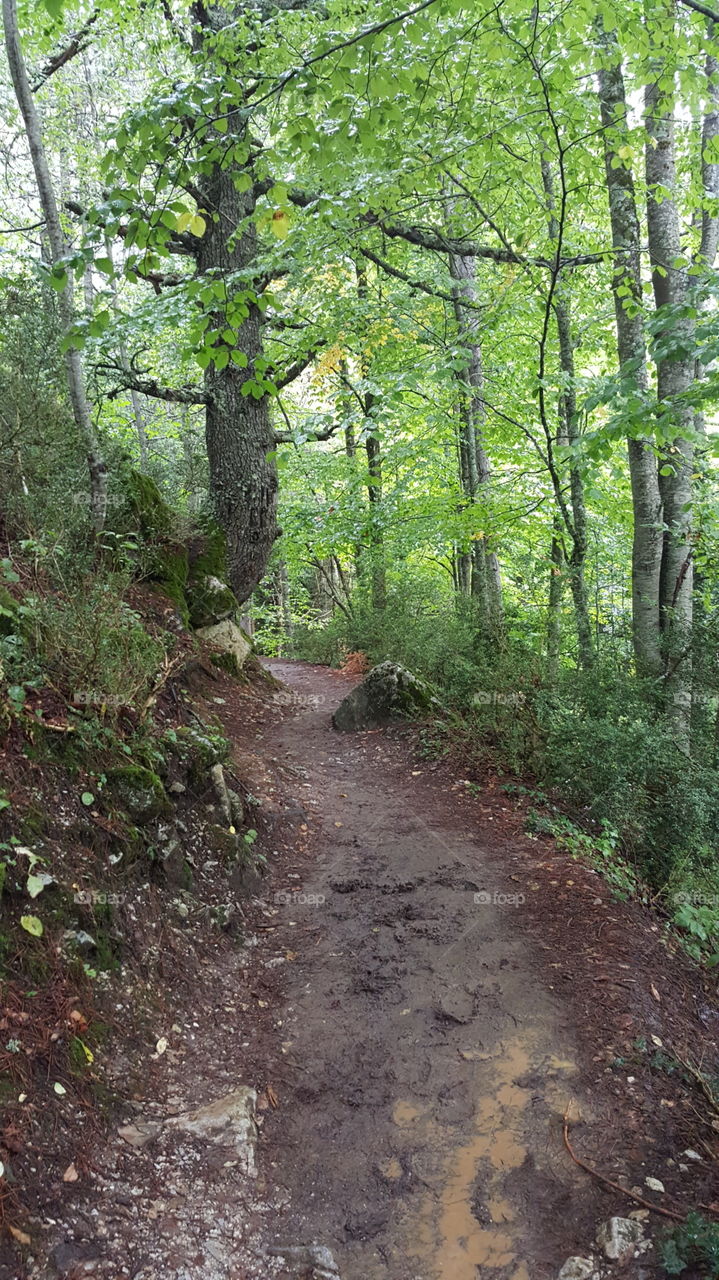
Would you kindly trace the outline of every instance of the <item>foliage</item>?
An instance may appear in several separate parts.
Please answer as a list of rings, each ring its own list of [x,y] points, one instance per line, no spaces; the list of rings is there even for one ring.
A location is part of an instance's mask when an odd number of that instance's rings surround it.
[[[698,1212],[692,1211],[687,1217],[685,1221],[669,1231],[659,1245],[661,1260],[667,1275],[679,1275],[690,1267],[700,1267],[702,1274],[714,1280],[719,1276],[719,1225],[711,1222]]]

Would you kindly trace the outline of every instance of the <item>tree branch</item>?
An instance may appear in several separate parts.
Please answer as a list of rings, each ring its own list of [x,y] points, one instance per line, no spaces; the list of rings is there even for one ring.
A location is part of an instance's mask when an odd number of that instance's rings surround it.
[[[558,262],[542,257],[526,257],[510,249],[484,245],[472,241],[458,240],[447,236],[435,229],[427,231],[415,226],[407,226],[385,222],[375,214],[364,216],[365,224],[376,226],[391,238],[401,238],[416,246],[460,257],[483,258],[502,263],[511,263],[526,266],[539,266],[551,271],[560,270],[570,267],[600,263],[616,252],[611,250],[576,255],[562,259]]]
[[[109,399],[114,399],[124,390],[136,391],[149,397],[172,403],[207,405],[212,401],[209,394],[195,387],[171,388],[158,383],[155,379],[147,379],[131,376],[128,371],[111,364],[99,364],[97,367],[99,371],[120,379],[120,384],[107,394]]]
[[[338,422],[321,431],[307,433],[304,438],[313,442],[324,441],[330,438],[342,427],[342,423]],[[296,442],[297,434],[302,432],[302,428],[298,428],[297,431],[288,430],[274,433],[274,440],[276,444],[289,443]]]
[[[412,289],[420,291],[428,295],[453,303],[454,299],[451,293],[443,290],[434,288],[421,281],[413,279],[407,274],[392,265],[369,250],[360,248],[362,255],[389,275],[400,280],[409,285]],[[482,312],[487,309],[480,304],[464,300],[463,305],[472,309]]]
[[[90,42],[88,38],[91,28],[100,16],[100,9],[95,9],[84,24],[71,38],[67,46],[62,50],[49,58],[40,71],[31,88],[33,93],[37,92],[48,80],[54,74],[76,56],[87,48]]]
[[[710,19],[712,22],[719,23],[719,12],[711,9],[697,0],[679,0],[688,7]]]
[[[297,378],[313,360],[317,354],[317,350],[313,349],[304,356],[299,358],[285,369],[284,373],[277,377],[273,377],[272,380],[279,391]]]

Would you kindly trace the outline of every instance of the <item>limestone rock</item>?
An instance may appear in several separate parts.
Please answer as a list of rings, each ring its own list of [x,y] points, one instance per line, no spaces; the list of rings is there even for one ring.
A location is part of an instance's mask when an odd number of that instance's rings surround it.
[[[238,602],[230,587],[219,578],[212,574],[204,574],[196,578],[192,573],[185,590],[188,605],[191,625],[197,629],[217,624],[234,616],[238,609]]]
[[[171,813],[171,806],[161,780],[154,772],[135,764],[107,769],[107,787],[110,794],[116,797],[118,803],[135,823],[143,823]]]
[[[195,634],[211,646],[226,661],[219,663],[238,674],[252,650],[252,645],[249,639],[239,626],[228,618],[215,624],[199,628]]]
[[[557,1280],[599,1280],[599,1274],[594,1261],[591,1257],[585,1258],[575,1256],[567,1259],[558,1273]]]
[[[257,1137],[255,1114],[257,1099],[256,1091],[250,1087],[244,1086],[234,1092],[192,1112],[171,1119],[166,1122],[168,1128],[176,1128],[183,1132],[212,1143],[235,1147],[241,1169],[249,1176],[256,1176],[255,1152]]]
[[[641,1222],[627,1218],[613,1217],[600,1225],[598,1229],[596,1238],[599,1245],[608,1259],[624,1263],[634,1256],[637,1246],[644,1241],[644,1231]]]
[[[384,662],[371,670],[363,682],[359,685],[342,701],[332,717],[333,728],[343,731],[351,731],[384,725],[394,720],[411,718],[434,710],[441,711],[441,705],[432,695],[427,685],[402,666],[392,662]]]

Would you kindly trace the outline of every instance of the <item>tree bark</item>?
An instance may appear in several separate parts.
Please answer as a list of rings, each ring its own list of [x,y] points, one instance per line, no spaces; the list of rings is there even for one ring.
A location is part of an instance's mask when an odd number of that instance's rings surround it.
[[[484,382],[479,317],[476,307],[475,260],[471,258],[449,254],[449,271],[453,282],[452,295],[458,340],[468,353],[467,368],[461,373],[460,428],[460,459],[461,479],[468,503],[489,502],[491,486],[491,468],[484,441],[486,414],[484,399]],[[478,602],[481,621],[489,635],[500,635],[503,625],[503,607],[501,574],[498,557],[486,532],[482,531],[472,546],[472,594]]]
[[[2,0],[3,21],[7,58],[16,99],[23,119],[45,225],[45,232],[53,266],[57,266],[64,259],[68,248],[61,222],[53,183],[46,155],[40,122],[26,70],[18,28],[16,0]],[[79,352],[71,347],[65,354],[68,389],[75,424],[86,451],[90,485],[90,507],[92,528],[96,534],[104,528],[107,505],[107,470],[94,429],[87,399],[83,369]],[[68,333],[74,321],[72,274],[68,271],[66,287],[58,294],[58,305],[63,330]]]
[[[605,169],[615,261],[612,284],[615,311],[619,370],[625,391],[643,400],[648,390],[646,346],[642,314],[641,241],[632,171],[617,153],[627,138],[625,85],[616,37],[600,32],[599,43],[609,64],[598,71],[599,99],[604,142]],[[627,441],[633,512],[632,581],[632,636],[637,673],[656,678],[662,671],[659,590],[662,549],[662,506],[655,451],[649,438],[631,435]]]
[[[579,663],[585,669],[591,667],[594,661],[594,648],[585,577],[585,568],[587,549],[587,520],[583,478],[576,454],[569,466],[571,513],[571,525],[566,526],[572,547],[568,565],[570,587],[573,599],[577,636]],[[572,332],[570,295],[565,273],[556,283],[553,306],[559,347],[560,367],[563,377],[563,388],[559,402],[560,442],[576,446],[579,440],[575,380],[574,342]],[[543,187],[547,201],[550,240],[558,241],[559,229],[555,209],[553,177],[549,161],[543,157],[541,164]]]
[[[242,394],[245,383],[255,377],[254,362],[263,352],[260,309],[249,302],[249,314],[237,330],[237,349],[247,357],[247,365],[241,369],[231,361],[220,371],[210,362],[205,372],[205,388],[207,395],[206,434],[211,496],[217,519],[227,539],[228,577],[240,604],[247,600],[265,572],[277,535],[277,476],[269,398]],[[241,280],[250,279],[257,260],[257,234],[254,221],[255,199],[252,189],[239,193],[234,181],[239,167],[218,162],[197,182],[201,206],[208,211],[205,231],[194,250],[198,273],[214,279],[238,273]],[[196,25],[195,47],[201,53],[207,35],[235,21],[233,11],[196,4],[192,10]],[[225,141],[240,147],[247,137],[245,116],[238,111],[228,114]],[[213,316],[213,328],[222,328],[228,321],[220,308]],[[217,55],[211,41],[211,54]]]
[[[692,408],[682,399],[694,380],[693,321],[682,311],[688,302],[689,282],[681,238],[679,214],[675,196],[676,176],[674,108],[673,90],[663,87],[667,74],[658,31],[649,29],[655,52],[651,68],[652,80],[645,89],[647,213],[649,249],[656,310],[666,309],[666,323],[676,347],[657,361],[657,391],[662,410],[671,414],[677,433],[672,443],[662,451],[659,483],[663,506],[665,527],[660,578],[660,621],[663,633],[668,707],[678,741],[688,743],[691,706],[691,665],[690,650],[693,614],[692,512],[694,452]]]

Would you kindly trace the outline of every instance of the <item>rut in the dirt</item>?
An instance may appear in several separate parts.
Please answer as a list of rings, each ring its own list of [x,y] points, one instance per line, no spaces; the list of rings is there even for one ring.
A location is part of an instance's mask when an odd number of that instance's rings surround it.
[[[561,1116],[577,1090],[571,1029],[547,977],[546,959],[523,935],[522,908],[530,887],[514,873],[512,848],[493,849],[466,832],[421,767],[408,768],[401,744],[390,732],[339,736],[330,728],[330,713],[339,696],[331,674],[297,664],[271,663],[272,671],[295,689],[298,707],[269,744],[281,759],[305,770],[304,792],[321,800],[322,831],[309,878],[279,894],[280,908],[300,938],[284,1023],[285,1049],[299,1067],[290,1101],[264,1131],[291,1207],[282,1228],[285,1238],[321,1240],[332,1248],[344,1280],[476,1280],[477,1275],[525,1280],[556,1273],[557,1264],[592,1238],[596,1223],[577,1190],[581,1179],[562,1151]]]

